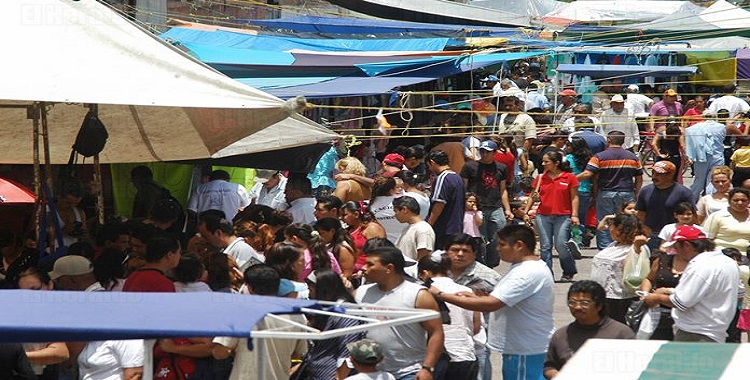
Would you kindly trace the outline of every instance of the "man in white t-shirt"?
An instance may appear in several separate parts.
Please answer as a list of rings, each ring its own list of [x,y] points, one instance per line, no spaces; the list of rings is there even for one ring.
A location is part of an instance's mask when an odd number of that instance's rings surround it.
[[[406,258],[411,261],[418,261],[422,258],[428,255],[434,250],[435,234],[430,224],[422,220],[420,216],[420,207],[418,203],[414,198],[407,196],[403,196],[393,200],[393,207],[396,219],[401,223],[407,223],[396,243],[396,247],[399,248]]]
[[[287,178],[282,175],[280,171],[260,169],[256,169],[255,182],[249,193],[252,204],[264,205],[282,211],[287,208],[285,193]]]
[[[261,263],[265,261],[263,256],[245,242],[244,238],[235,236],[232,223],[225,218],[222,211],[218,210],[208,210],[201,213],[199,217],[198,231],[211,245],[222,250],[224,254],[233,257],[240,269],[243,270],[253,265]]]
[[[750,105],[744,100],[734,95],[736,88],[735,84],[731,84],[723,87],[724,95],[712,101],[707,109],[717,114],[719,110],[725,109],[729,111],[729,118],[735,118],[738,114],[742,114],[750,111]]]
[[[297,173],[292,173],[288,179],[285,194],[289,207],[286,211],[292,215],[293,223],[311,224],[316,221],[315,212],[316,201],[312,194],[312,189],[310,180],[304,175]]]
[[[238,184],[229,182],[230,178],[229,173],[223,170],[216,170],[210,173],[208,182],[197,187],[188,202],[187,209],[199,214],[204,211],[212,209],[223,210],[228,220],[232,220],[236,214],[250,204],[250,197],[245,187]]]
[[[678,228],[674,233],[671,240],[661,246],[673,249],[674,254],[689,262],[676,288],[660,288],[643,299],[651,308],[661,304],[672,308],[675,329],[674,340],[686,342],[713,342],[724,343],[727,336],[726,330],[735,316],[739,281],[739,269],[736,262],[719,251],[714,251],[715,245],[696,226],[686,225]]]
[[[536,243],[534,230],[525,225],[512,225],[505,227],[498,232],[497,250],[502,260],[511,264],[510,270],[498,283],[488,296],[477,296],[472,293],[444,294],[434,287],[430,288],[431,293],[444,301],[470,310],[490,312],[488,346],[493,350],[503,352],[502,374],[504,379],[523,379],[534,380],[542,378],[543,365],[549,340],[554,330],[553,317],[554,281],[550,271],[534,252]]]
[[[654,103],[652,99],[645,95],[639,93],[639,86],[634,84],[630,84],[626,89],[626,100],[625,98],[626,107],[632,111],[634,117],[648,117],[651,107]]]

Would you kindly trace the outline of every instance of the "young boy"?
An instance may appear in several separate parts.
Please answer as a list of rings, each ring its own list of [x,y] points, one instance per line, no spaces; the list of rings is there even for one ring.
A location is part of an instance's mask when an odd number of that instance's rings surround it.
[[[737,137],[736,145],[740,145],[738,149],[734,151],[730,159],[731,161],[731,166],[734,172],[732,176],[732,183],[733,187],[740,187],[745,179],[750,178],[750,137],[747,136]]]
[[[363,339],[346,345],[350,353],[350,360],[358,374],[347,377],[345,380],[395,380],[394,376],[388,372],[376,370],[376,365],[381,361],[383,357],[381,348],[379,344],[373,340],[369,339]]]

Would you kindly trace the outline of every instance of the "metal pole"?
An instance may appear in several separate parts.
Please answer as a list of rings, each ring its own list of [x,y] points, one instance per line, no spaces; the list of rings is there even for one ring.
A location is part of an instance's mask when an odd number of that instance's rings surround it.
[[[39,151],[40,108],[39,103],[35,103],[27,108],[27,117],[33,120],[33,162],[34,184],[34,191],[36,196],[35,209],[35,231],[38,244],[43,244],[43,242],[39,242],[41,232],[40,228],[43,212],[40,159]]]
[[[105,221],[104,206],[103,191],[101,171],[101,167],[99,159],[99,154],[94,155],[94,162],[93,187],[96,194],[96,200],[98,221],[100,225],[103,225]],[[90,105],[90,109],[98,118],[98,106],[99,105],[95,104]]]

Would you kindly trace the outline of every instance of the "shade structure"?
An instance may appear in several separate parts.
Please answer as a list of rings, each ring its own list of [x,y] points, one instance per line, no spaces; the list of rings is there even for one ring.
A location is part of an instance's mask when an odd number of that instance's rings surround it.
[[[6,179],[0,178],[0,204],[32,203],[35,203],[35,197],[32,192],[21,185]]]
[[[30,0],[0,2],[0,30],[6,35],[5,48],[7,53],[0,76],[1,119],[0,138],[6,146],[0,153],[0,163],[33,163],[31,125],[25,109],[5,108],[45,102],[48,110],[51,163],[66,163],[72,145],[87,109],[83,104],[98,104],[99,116],[109,131],[109,142],[100,156],[102,163],[165,161],[207,158],[237,141],[293,115],[299,103],[288,102],[230,79],[145,31],[96,0]]]
[[[690,75],[696,73],[697,68],[692,66],[667,66],[637,65],[619,65],[597,64],[559,64],[556,70],[561,73],[565,73],[586,76],[590,76],[595,78],[608,77],[622,77],[635,78],[651,76],[654,77],[662,77],[680,75]]]

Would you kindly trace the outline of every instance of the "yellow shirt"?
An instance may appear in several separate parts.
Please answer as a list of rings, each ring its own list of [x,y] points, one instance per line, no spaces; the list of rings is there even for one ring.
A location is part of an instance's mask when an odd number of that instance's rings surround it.
[[[750,146],[743,146],[734,152],[731,157],[731,161],[735,164],[736,167],[750,167]]]

